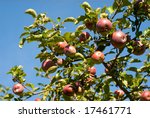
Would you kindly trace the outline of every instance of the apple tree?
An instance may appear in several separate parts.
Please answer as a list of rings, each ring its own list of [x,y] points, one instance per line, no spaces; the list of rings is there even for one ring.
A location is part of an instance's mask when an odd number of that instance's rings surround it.
[[[5,100],[26,100],[36,95],[40,96],[35,100],[37,101],[41,100],[46,101],[52,100],[53,101],[67,100],[78,101],[87,101],[130,100],[150,100],[150,88],[148,85],[150,73],[150,55],[149,51],[150,47],[150,27],[142,29],[143,25],[150,20],[150,1],[146,0],[114,0],[112,6],[94,9],[88,2],[82,2],[81,7],[85,13],[80,15],[76,18],[72,17],[68,17],[64,19],[58,17],[55,21],[49,17],[44,13],[36,13],[36,11],[32,9],[28,9],[24,12],[33,17],[34,21],[30,26],[24,27],[24,31],[20,37],[19,47],[23,48],[24,44],[28,44],[33,42],[37,42],[38,47],[40,50],[39,54],[35,55],[35,58],[40,60],[41,64],[41,67],[34,67],[37,76],[47,78],[51,81],[44,85],[41,80],[37,85],[27,82],[25,78],[27,76],[21,65],[12,67],[8,73],[12,75],[12,80],[15,84],[12,88],[13,94],[8,87],[1,86],[3,94],[0,99]],[[72,23],[76,27],[74,31],[63,32],[64,28],[67,23]],[[100,69],[100,73],[96,73],[98,69]]]

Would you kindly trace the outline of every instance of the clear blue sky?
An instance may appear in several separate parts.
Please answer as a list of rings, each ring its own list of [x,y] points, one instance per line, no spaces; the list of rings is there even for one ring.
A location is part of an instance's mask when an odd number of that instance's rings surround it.
[[[23,32],[23,27],[29,25],[33,22],[33,18],[31,16],[24,14],[25,10],[29,8],[33,8],[38,12],[36,13],[46,12],[49,17],[53,19],[55,19],[59,16],[63,18],[71,16],[76,17],[84,13],[84,11],[80,8],[80,4],[85,0],[0,0],[0,84],[9,85],[10,87],[14,84],[13,83],[11,79],[11,76],[6,74],[9,70],[9,69],[15,65],[21,65],[24,67],[24,71],[28,74],[26,78],[28,82],[36,83],[37,82],[45,82],[48,80],[38,77],[38,78],[35,76],[36,72],[33,68],[34,66],[38,66],[40,67],[41,65],[39,61],[35,59],[36,54],[38,54],[39,50],[37,47],[36,43],[27,44],[22,48],[24,49],[19,49],[18,45],[19,39],[20,34]],[[91,5],[93,8],[102,7],[105,5],[110,6],[113,0],[87,0]],[[68,26],[69,27],[67,27],[70,31],[72,28]]]

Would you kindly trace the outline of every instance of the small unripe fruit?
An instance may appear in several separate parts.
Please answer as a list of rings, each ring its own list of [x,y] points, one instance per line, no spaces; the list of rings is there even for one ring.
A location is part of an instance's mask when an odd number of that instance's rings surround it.
[[[92,55],[91,57],[95,63],[100,63],[104,61],[104,54],[100,51],[95,51]]]
[[[74,88],[71,84],[67,84],[69,85],[64,86],[63,91],[64,94],[68,96],[70,96],[74,95],[74,91],[75,93]]]
[[[90,36],[91,35],[87,32],[82,32],[79,37],[79,38],[80,43],[82,41],[86,41]]]
[[[143,101],[150,101],[150,91],[146,90],[142,92],[140,96],[140,100]]]
[[[105,34],[104,35],[108,34],[111,29],[112,29],[112,25],[111,21],[106,18],[102,18],[100,19],[99,19],[96,25],[96,28],[97,32],[103,34],[101,35]]]
[[[116,31],[112,34],[111,43],[115,48],[119,48],[119,49],[124,47],[127,41],[127,35],[120,30],[119,30],[117,31]]]
[[[21,95],[23,93],[24,89],[23,85],[19,83],[18,83],[14,85],[12,89],[13,91],[16,95]]]
[[[45,59],[47,60],[43,61],[42,66],[43,71],[45,71],[46,72],[50,67],[55,66],[57,65],[51,60],[49,59]]]

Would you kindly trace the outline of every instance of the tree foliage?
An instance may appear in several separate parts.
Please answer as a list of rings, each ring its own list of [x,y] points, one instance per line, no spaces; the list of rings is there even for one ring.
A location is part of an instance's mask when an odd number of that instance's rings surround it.
[[[48,59],[52,60],[55,64],[49,68],[45,72],[41,67],[37,67],[33,68],[37,71],[36,75],[50,79],[50,82],[46,84],[38,83],[39,86],[35,86],[34,83],[28,83],[25,78],[26,74],[23,70],[23,66],[15,66],[7,73],[12,75],[12,81],[16,83],[21,83],[27,91],[24,92],[21,96],[15,95],[11,92],[9,88],[0,85],[0,92],[3,93],[0,97],[1,100],[26,100],[35,95],[38,95],[43,101],[48,100],[79,100],[88,101],[93,100],[97,101],[116,100],[140,100],[140,93],[144,90],[149,90],[150,88],[147,83],[150,75],[150,55],[149,51],[150,47],[150,27],[140,30],[143,24],[150,19],[150,4],[148,0],[144,0],[144,2],[139,2],[138,4],[136,0],[131,1],[129,0],[114,0],[112,6],[94,9],[88,2],[82,2],[81,7],[85,12],[84,14],[80,15],[76,18],[72,17],[68,17],[62,20],[59,16],[56,20],[49,18],[46,13],[41,13],[37,14],[35,10],[31,9],[26,10],[25,12],[34,18],[34,22],[29,26],[24,27],[24,31],[20,37],[19,47],[23,48],[24,44],[27,44],[33,42],[37,42],[38,47],[40,50],[39,54],[36,55],[35,58],[40,60],[41,64]],[[126,34],[127,40],[126,45],[122,48],[117,48],[113,47],[111,40],[112,33],[116,31],[116,30],[120,30]],[[112,23],[112,27],[110,31],[105,33],[98,33],[96,29],[96,24],[100,18],[105,18],[109,19]],[[75,46],[76,52],[72,54],[68,53],[68,51],[64,52],[58,45],[59,42],[66,42],[70,46]],[[99,51],[103,53],[105,59],[98,62],[92,59],[92,55],[95,51]],[[88,69],[90,67],[95,66],[104,67],[105,70],[100,70],[102,73],[91,75]],[[76,29],[72,32],[68,31],[69,32],[62,33],[64,28],[67,23],[72,23]],[[73,91],[73,95],[65,95],[63,89],[68,83]],[[89,32],[90,36],[87,40],[83,41],[79,41],[81,34],[86,31]],[[126,93],[122,96],[118,96],[112,91],[112,87],[120,89]],[[139,46],[135,46],[135,42],[137,42],[140,41],[145,48],[143,53],[138,55],[135,51],[139,52],[143,49]],[[62,65],[57,63],[57,62],[59,58],[63,59]]]

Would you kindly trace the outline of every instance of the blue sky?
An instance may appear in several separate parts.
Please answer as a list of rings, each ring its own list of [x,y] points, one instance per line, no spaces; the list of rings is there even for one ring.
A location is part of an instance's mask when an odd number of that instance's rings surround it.
[[[49,17],[53,19],[55,19],[59,16],[63,19],[70,16],[76,17],[84,13],[84,11],[80,8],[80,4],[84,2],[84,0],[0,0],[0,84],[9,85],[10,87],[14,84],[11,79],[11,76],[6,74],[9,70],[9,69],[15,65],[21,65],[24,67],[24,71],[28,74],[26,78],[28,82],[32,82],[33,83],[38,81],[39,82],[45,82],[48,80],[38,77],[38,78],[34,75],[36,74],[34,69],[32,68],[35,66],[41,67],[40,61],[35,59],[36,54],[38,54],[39,50],[37,47],[36,43],[26,44],[21,50],[18,46],[19,38],[20,35],[23,31],[23,27],[29,25],[33,22],[33,18],[30,16],[24,13],[26,9],[31,8],[36,9],[37,13],[46,12]],[[91,5],[93,8],[102,7],[105,5],[110,6],[113,0],[87,0]],[[68,25],[67,30],[72,30],[72,29],[71,25],[70,28]]]

